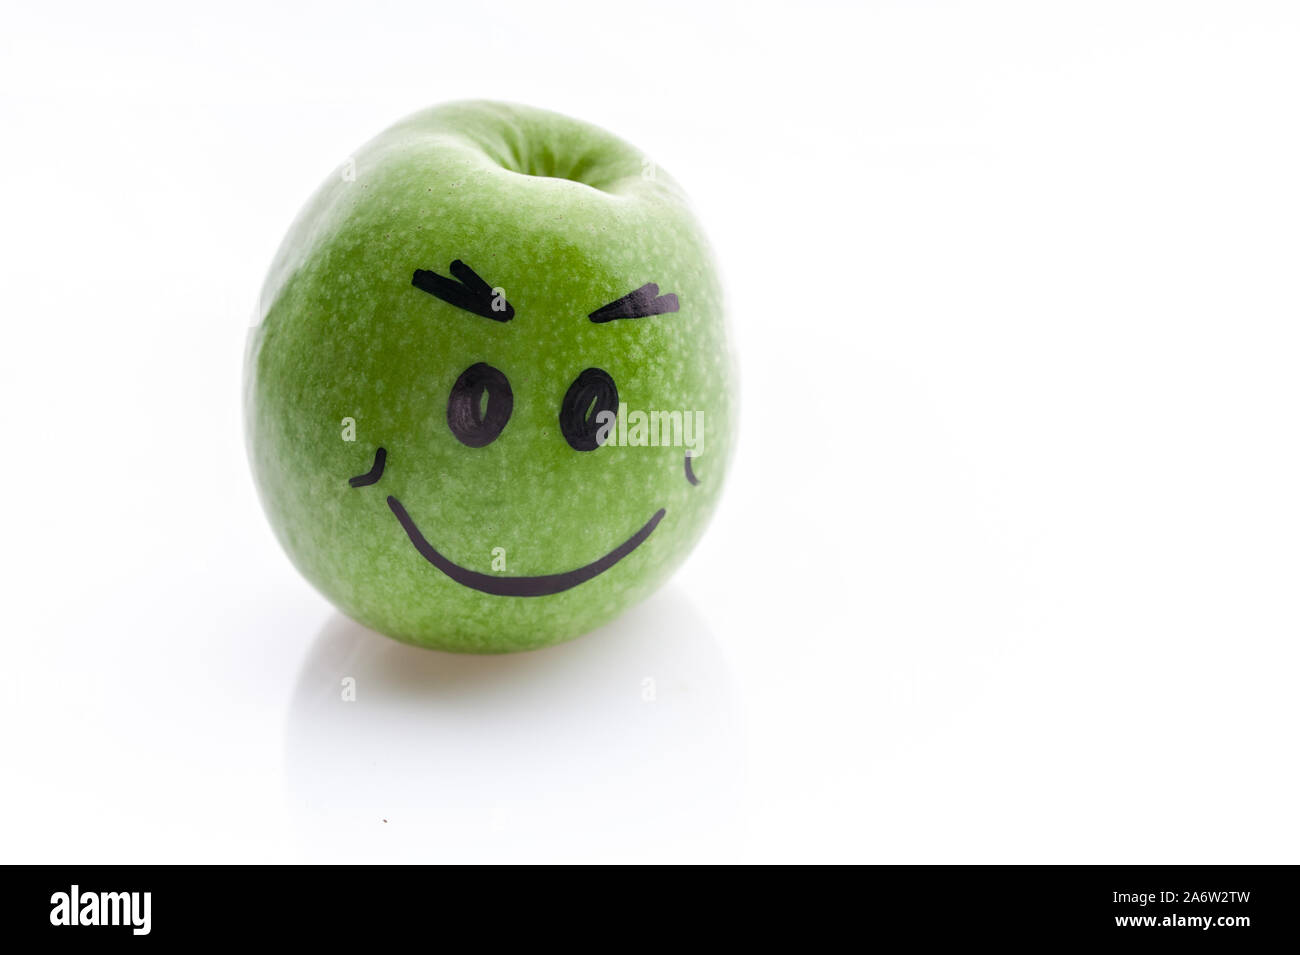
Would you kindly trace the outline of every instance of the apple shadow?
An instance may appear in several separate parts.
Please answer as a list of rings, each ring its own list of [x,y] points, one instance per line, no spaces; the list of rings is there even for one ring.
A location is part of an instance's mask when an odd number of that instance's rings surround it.
[[[576,640],[548,649],[498,656],[470,656],[418,649],[388,639],[336,612],[329,618],[304,659],[289,714],[285,758],[288,796],[306,854],[329,858],[473,859],[588,858],[651,852],[673,844],[725,840],[733,829],[743,776],[743,733],[728,668],[716,639],[690,600],[671,585],[612,623]]]

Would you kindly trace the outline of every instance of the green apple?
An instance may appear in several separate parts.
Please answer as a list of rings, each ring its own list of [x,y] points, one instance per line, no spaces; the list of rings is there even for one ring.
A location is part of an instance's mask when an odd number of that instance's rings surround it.
[[[417,113],[370,141],[315,193],[286,236],[270,270],[247,349],[244,405],[250,460],[261,499],[279,541],[305,577],[347,615],[394,638],[427,647],[470,652],[524,651],[569,639],[607,622],[658,587],[697,542],[718,499],[731,451],[736,411],[732,357],[711,251],[680,187],[636,149],[601,129],[551,112],[495,102],[461,102]]]

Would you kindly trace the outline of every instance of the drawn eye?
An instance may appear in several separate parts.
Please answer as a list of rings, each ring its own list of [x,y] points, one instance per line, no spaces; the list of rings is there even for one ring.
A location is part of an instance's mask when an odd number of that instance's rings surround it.
[[[497,438],[507,424],[513,410],[513,393],[507,378],[500,370],[481,361],[464,371],[453,385],[447,406],[447,422],[454,436],[462,443],[470,447],[483,447]]]
[[[569,388],[563,400],[559,418],[561,430],[568,444],[578,451],[593,451],[602,444],[597,435],[600,425],[598,415],[603,411],[617,413],[619,404],[617,387],[609,374],[599,368],[589,368],[581,372]]]

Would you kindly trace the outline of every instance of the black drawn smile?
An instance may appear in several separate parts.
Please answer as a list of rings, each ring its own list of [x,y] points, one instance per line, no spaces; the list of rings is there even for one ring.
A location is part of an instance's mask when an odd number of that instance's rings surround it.
[[[665,515],[665,511],[662,507],[631,537],[599,559],[576,569],[562,573],[537,576],[497,577],[467,569],[446,558],[429,543],[398,499],[390,495],[387,499],[388,505],[419,553],[435,567],[456,582],[481,592],[497,596],[531,597],[552,595],[570,589],[599,575],[613,566],[633,551],[650,536]]]
[[[665,515],[665,508],[658,509],[643,526],[624,542],[595,561],[566,572],[534,576],[493,576],[462,567],[441,554],[425,537],[396,496],[389,495],[386,502],[417,551],[431,564],[457,583],[490,595],[525,597],[545,596],[562,592],[590,580],[609,569],[631,553],[651,535]],[[376,449],[373,467],[366,473],[350,478],[348,482],[353,489],[377,484],[384,473],[388,455],[384,446]],[[700,483],[693,473],[688,452],[685,463],[685,474],[691,485]]]

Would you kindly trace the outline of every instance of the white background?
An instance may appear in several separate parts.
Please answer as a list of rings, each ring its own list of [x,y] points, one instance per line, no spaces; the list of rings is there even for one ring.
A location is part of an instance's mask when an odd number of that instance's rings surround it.
[[[1300,12],[1282,3],[694,3],[407,3],[33,4],[7,8],[0,34],[0,306],[3,310],[3,690],[0,694],[0,858],[7,862],[287,860],[794,860],[1044,862],[1296,862],[1300,542],[1300,312]],[[640,145],[689,189],[720,256],[741,354],[744,420],[728,493],[705,541],[663,592],[607,629],[556,649],[505,658],[464,658],[404,648],[345,620],[296,575],[265,525],[245,463],[239,411],[243,341],[265,267],[301,203],[363,141],[412,110],[464,96],[518,100],[584,117]],[[357,679],[357,702],[340,701],[341,677]]]

